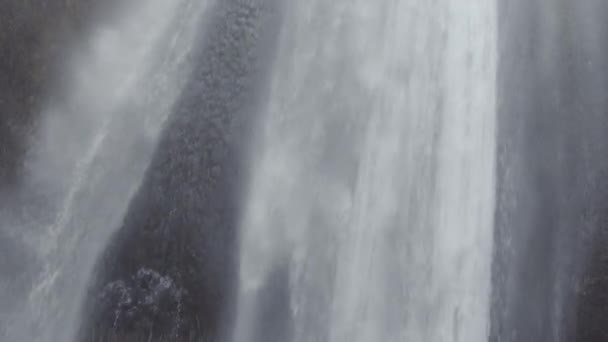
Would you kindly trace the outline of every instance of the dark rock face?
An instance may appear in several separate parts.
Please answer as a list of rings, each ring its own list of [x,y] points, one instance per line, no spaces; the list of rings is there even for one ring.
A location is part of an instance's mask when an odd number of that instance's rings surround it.
[[[596,305],[608,290],[607,286],[592,286],[594,294],[581,292],[581,280],[590,276],[582,274],[592,246],[606,251],[606,243],[597,239],[605,224],[608,176],[608,117],[605,113],[608,106],[608,78],[603,69],[608,61],[605,39],[608,27],[603,18],[608,8],[605,2],[595,0],[582,2],[517,0],[499,3],[500,31],[499,35],[498,124],[498,204],[496,216],[492,341],[604,341],[607,337],[588,332],[607,318],[605,309],[599,310]],[[594,267],[594,277],[601,277],[603,267]],[[597,256],[592,258],[592,266],[602,262]]]
[[[266,84],[263,79],[272,56],[271,50],[277,31],[278,9],[271,5],[271,1],[244,1],[236,0],[219,3],[215,15],[201,31],[206,33],[199,51],[198,63],[166,127],[156,153],[138,193],[132,202],[123,225],[101,259],[85,310],[92,320],[83,326],[82,341],[93,340],[92,331],[112,331],[123,334],[140,334],[144,336],[171,336],[171,340],[188,340],[192,336],[218,339],[227,328],[232,309],[237,271],[237,227],[239,184],[243,178],[242,151],[249,138],[247,133],[257,110],[258,101]]]

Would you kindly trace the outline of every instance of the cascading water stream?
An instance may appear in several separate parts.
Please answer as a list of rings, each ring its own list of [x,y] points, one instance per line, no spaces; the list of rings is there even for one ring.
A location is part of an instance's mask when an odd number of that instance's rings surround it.
[[[178,1],[148,0],[127,7],[123,15],[110,26],[97,28],[88,52],[72,61],[69,68],[73,79],[62,100],[51,101],[41,116],[38,132],[30,144],[23,184],[11,199],[18,210],[2,212],[1,232],[26,249],[27,260],[23,260],[24,277],[16,280],[4,279],[0,291],[10,291],[13,304],[0,308],[0,340],[5,341],[71,341],[79,325],[79,311],[95,261],[113,232],[119,226],[130,199],[141,179],[153,151],[161,128],[183,86],[189,63],[189,54],[201,19],[210,2],[189,0]]]
[[[0,173],[11,175],[0,188],[0,342],[62,342],[79,341],[231,339],[235,342],[384,341],[592,341],[605,339],[606,241],[606,117],[608,78],[601,69],[608,57],[603,41],[608,29],[603,16],[608,7],[605,1],[361,0],[146,0],[116,4],[114,21],[92,25],[88,42],[67,51],[63,78],[48,95],[43,110],[34,115],[40,84],[47,84],[47,68],[71,29],[93,18],[89,0],[51,1],[3,2],[0,45],[10,45],[0,59],[0,99],[2,140]],[[28,119],[16,119],[15,108],[28,109]]]
[[[493,243],[495,140],[496,7],[494,1],[420,0],[390,1],[315,1],[287,3],[283,31],[272,79],[271,92],[253,150],[252,172],[242,220],[240,283],[235,341],[486,341],[489,333],[491,266]]]

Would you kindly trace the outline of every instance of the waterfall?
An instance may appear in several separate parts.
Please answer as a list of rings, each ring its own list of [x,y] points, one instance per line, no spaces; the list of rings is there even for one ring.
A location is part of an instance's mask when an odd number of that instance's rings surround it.
[[[24,181],[17,193],[2,197],[3,207],[0,224],[0,233],[21,247],[23,275],[15,279],[1,279],[0,290],[3,306],[0,310],[0,338],[4,341],[71,341],[80,322],[79,311],[94,264],[113,232],[119,227],[130,198],[137,188],[152,154],[161,128],[183,86],[189,63],[189,53],[205,9],[211,4],[207,1],[183,0],[177,1],[147,0],[123,7],[121,13],[112,23],[98,26],[83,51],[76,52],[68,59],[66,71],[70,76],[69,86],[55,98],[51,98],[43,112],[35,134],[31,139],[25,161]]]
[[[488,340],[495,184],[495,144],[496,4],[492,1],[350,0],[329,1],[313,0],[287,3],[278,56],[273,69],[271,90],[252,150],[251,172],[241,220],[240,285],[235,341],[481,341]]]

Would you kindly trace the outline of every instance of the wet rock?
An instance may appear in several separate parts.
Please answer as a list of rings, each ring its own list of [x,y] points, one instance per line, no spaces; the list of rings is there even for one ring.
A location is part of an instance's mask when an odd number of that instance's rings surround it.
[[[134,297],[131,284],[114,283],[120,279],[124,282],[141,269],[150,269],[169,279],[180,295],[180,335],[171,340],[179,341],[194,336],[217,339],[229,330],[235,297],[237,270],[237,229],[239,209],[240,188],[243,178],[242,150],[246,147],[249,128],[256,114],[258,99],[265,86],[263,68],[268,59],[260,57],[270,53],[258,47],[258,36],[266,34],[275,35],[278,31],[269,18],[272,9],[264,9],[258,2],[231,0],[217,6],[214,18],[206,23],[194,69],[182,95],[168,121],[154,157],[139,191],[133,199],[122,226],[102,256],[88,298],[98,298],[107,288],[111,305],[99,306],[89,301],[84,309],[92,319],[82,325],[81,341],[91,341],[91,331],[117,331],[147,336],[150,322],[158,329],[152,332],[152,338],[171,335],[175,318],[145,305],[134,306],[148,309],[133,310]],[[126,315],[126,324],[113,324],[110,318],[115,316],[116,306]],[[240,139],[226,139],[234,134]]]

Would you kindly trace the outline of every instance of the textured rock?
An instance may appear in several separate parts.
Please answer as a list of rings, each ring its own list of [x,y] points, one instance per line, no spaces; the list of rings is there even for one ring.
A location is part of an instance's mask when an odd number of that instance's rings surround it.
[[[134,333],[157,336],[173,335],[172,340],[188,340],[194,331],[197,336],[217,338],[229,323],[236,280],[238,192],[243,173],[242,151],[248,139],[248,130],[255,115],[264,86],[265,67],[271,57],[267,44],[276,33],[275,9],[250,1],[226,1],[218,5],[216,16],[201,31],[206,33],[199,51],[198,61],[184,92],[166,126],[156,153],[138,193],[131,204],[123,225],[102,257],[90,293],[91,300],[108,293],[110,297],[102,306],[89,302],[86,311],[92,315],[90,324],[84,324],[82,339],[89,342],[92,338],[89,332],[115,330],[123,334]],[[137,290],[142,298],[151,298],[156,303],[143,305],[133,299],[125,301],[119,298],[132,298],[133,286],[127,283],[137,278],[142,269],[149,269],[170,282],[177,291],[170,301],[179,302],[180,308],[174,315],[152,310],[161,298],[154,295],[154,287]],[[130,315],[125,322],[115,323],[116,311]]]

